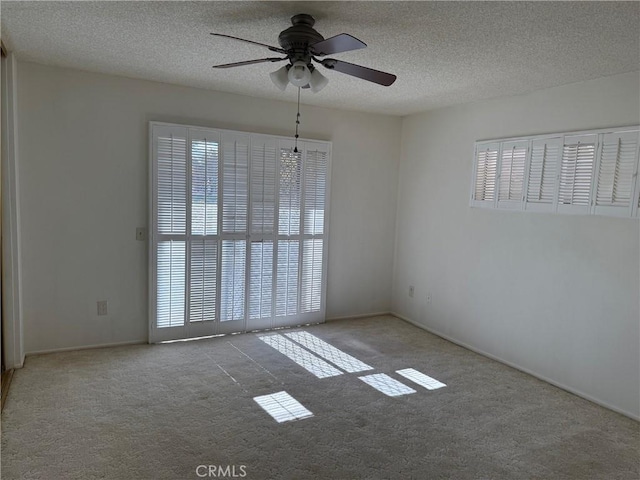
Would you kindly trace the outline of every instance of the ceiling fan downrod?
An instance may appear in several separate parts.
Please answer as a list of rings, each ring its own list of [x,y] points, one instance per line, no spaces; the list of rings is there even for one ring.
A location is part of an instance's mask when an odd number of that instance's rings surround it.
[[[298,153],[297,145],[299,136],[298,131],[298,130],[300,123],[300,93],[301,87],[298,87],[297,106],[296,126],[295,129],[295,138],[294,153]]]

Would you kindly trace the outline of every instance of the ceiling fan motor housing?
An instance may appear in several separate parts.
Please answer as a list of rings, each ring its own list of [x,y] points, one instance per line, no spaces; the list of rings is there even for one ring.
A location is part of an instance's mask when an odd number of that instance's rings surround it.
[[[279,45],[286,51],[288,56],[292,63],[296,61],[303,61],[308,64],[311,62],[311,55],[309,51],[309,46],[324,40],[324,37],[312,28],[316,20],[311,15],[305,14],[299,14],[291,17],[292,26],[281,32],[278,38]]]

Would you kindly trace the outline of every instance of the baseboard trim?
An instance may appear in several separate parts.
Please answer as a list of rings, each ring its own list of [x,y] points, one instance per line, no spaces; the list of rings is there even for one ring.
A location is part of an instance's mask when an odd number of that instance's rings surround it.
[[[0,385],[1,391],[0,410],[1,412],[4,408],[8,394],[14,372],[14,369],[9,369],[1,373],[1,387]]]
[[[341,316],[328,317],[324,320],[328,322],[334,321],[366,318],[380,316],[389,315],[393,315],[392,312],[384,311],[385,312],[380,312],[361,314]]]
[[[116,347],[121,346],[138,345],[147,344],[147,341],[137,340],[135,341],[131,341],[110,343],[102,344],[86,345],[67,347],[58,348],[52,349],[40,350],[26,353],[26,356],[32,356],[53,353],[73,351],[82,350],[104,348]]]
[[[640,416],[619,408],[604,401],[598,399],[577,389],[568,386],[544,376],[512,362],[482,350],[431,328],[408,318],[395,312],[390,312],[390,315],[407,322],[415,326],[464,348],[523,372],[561,389],[585,399],[608,409],[640,422]]]

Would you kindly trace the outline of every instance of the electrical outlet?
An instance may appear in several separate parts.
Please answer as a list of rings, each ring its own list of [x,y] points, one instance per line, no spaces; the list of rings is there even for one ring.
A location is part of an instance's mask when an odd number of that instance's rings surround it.
[[[428,292],[426,297],[426,301],[428,304],[431,303],[432,299],[432,297],[430,292]]]
[[[108,314],[107,302],[108,301],[104,300],[102,301],[98,301],[97,304],[97,315],[100,316],[104,316]]]
[[[139,241],[145,241],[147,237],[146,232],[146,228],[142,227],[138,227],[137,229],[136,227],[136,240]]]
[[[410,285],[409,288],[409,297],[412,298],[414,297],[414,291],[415,289],[413,285]]]

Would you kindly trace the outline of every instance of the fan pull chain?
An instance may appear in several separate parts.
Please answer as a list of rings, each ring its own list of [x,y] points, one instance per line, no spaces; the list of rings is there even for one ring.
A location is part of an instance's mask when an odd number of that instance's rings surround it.
[[[295,140],[294,153],[298,153],[297,144],[299,135],[298,134],[298,129],[300,122],[300,87],[298,87],[297,109],[296,125],[295,132]]]

